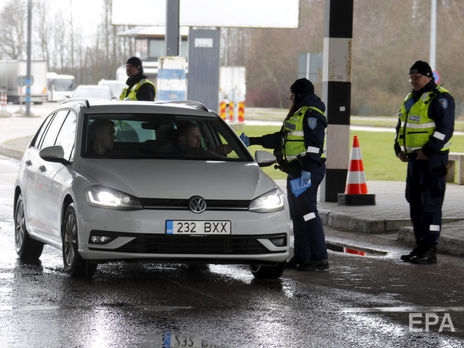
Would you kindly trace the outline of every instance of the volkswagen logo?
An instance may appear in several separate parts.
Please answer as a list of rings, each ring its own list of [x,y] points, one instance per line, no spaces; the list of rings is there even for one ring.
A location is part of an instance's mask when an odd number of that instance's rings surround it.
[[[198,196],[194,196],[190,198],[189,203],[189,208],[192,212],[197,213],[201,213],[205,211],[207,206],[206,203],[206,202],[202,197]]]

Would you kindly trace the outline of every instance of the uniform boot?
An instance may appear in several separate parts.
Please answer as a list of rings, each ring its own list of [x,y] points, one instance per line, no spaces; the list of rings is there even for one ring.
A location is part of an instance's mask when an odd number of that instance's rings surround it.
[[[300,264],[298,264],[296,269],[299,271],[328,271],[329,269],[329,264],[327,259],[322,259],[320,260],[308,261],[304,263]]]
[[[436,253],[436,248],[434,247],[430,247],[429,249],[420,255],[412,257],[410,261],[411,263],[418,264],[433,264],[437,262]]]
[[[420,256],[422,252],[421,248],[418,246],[415,248],[408,254],[403,255],[399,258],[402,258],[400,259],[406,262],[411,262],[411,259],[415,257]]]
[[[285,268],[290,269],[296,269],[298,265],[298,263],[294,255],[291,259],[286,261],[284,265]]]

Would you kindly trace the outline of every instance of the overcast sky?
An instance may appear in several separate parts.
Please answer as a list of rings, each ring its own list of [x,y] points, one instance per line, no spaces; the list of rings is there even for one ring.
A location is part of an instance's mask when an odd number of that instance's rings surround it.
[[[102,14],[103,0],[47,0],[50,5],[50,11],[51,15],[60,10],[63,14],[70,13],[70,8],[72,10],[74,26],[81,28],[85,35],[89,35],[95,33],[94,27],[100,23],[102,19]],[[0,8],[2,11],[5,5],[11,2],[11,0],[0,0]],[[27,4],[28,0],[18,0],[23,1]]]

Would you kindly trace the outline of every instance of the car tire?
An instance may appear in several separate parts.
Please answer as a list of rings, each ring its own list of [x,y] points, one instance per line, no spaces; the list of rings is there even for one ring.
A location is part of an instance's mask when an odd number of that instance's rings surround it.
[[[15,244],[16,252],[20,259],[24,261],[37,261],[40,257],[43,250],[44,244],[31,238],[28,233],[25,218],[24,207],[24,203],[21,193],[17,199],[15,209],[15,216],[14,220],[15,226]]]
[[[282,274],[284,270],[284,263],[282,262],[283,263],[267,264],[250,264],[250,270],[254,277],[260,279],[275,279],[279,278]]]
[[[75,214],[74,204],[70,203],[66,208],[63,220],[62,229],[62,250],[64,269],[71,277],[78,278],[90,278],[96,273],[97,264],[88,260],[83,259],[78,252],[78,230],[76,212]]]

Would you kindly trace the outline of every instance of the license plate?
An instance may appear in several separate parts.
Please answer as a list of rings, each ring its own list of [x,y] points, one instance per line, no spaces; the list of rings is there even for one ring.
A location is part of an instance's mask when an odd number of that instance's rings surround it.
[[[221,221],[199,220],[166,220],[166,234],[173,235],[171,234],[184,235],[227,235],[231,234],[231,221]]]

